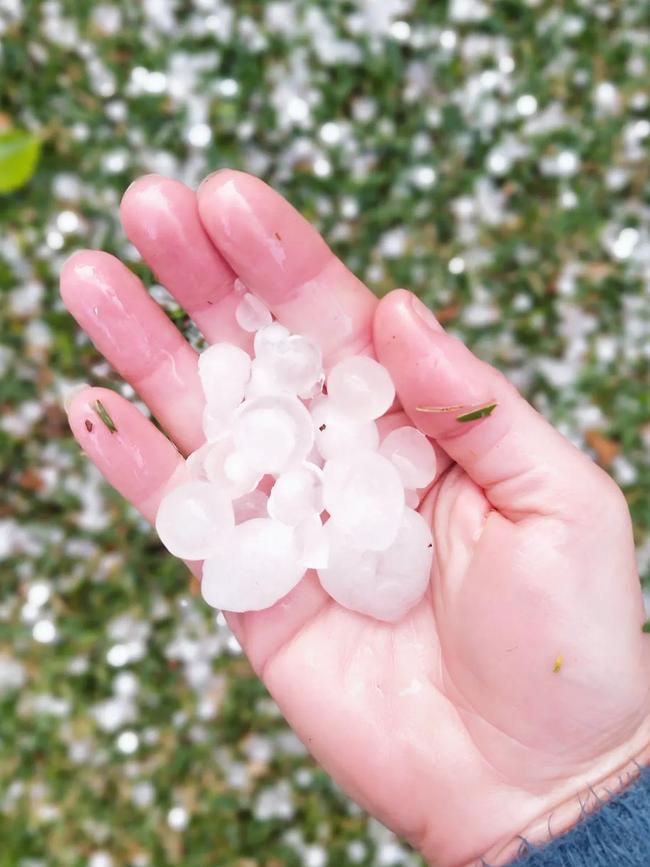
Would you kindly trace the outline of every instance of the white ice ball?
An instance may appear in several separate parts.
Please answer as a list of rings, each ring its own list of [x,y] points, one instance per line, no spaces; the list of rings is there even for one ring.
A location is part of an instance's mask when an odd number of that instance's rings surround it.
[[[314,400],[310,409],[315,430],[315,437],[316,445],[323,458],[329,459],[360,450],[375,450],[379,444],[379,436],[376,423],[372,420],[363,422],[355,421],[344,415],[334,406],[328,397],[321,396]]]
[[[209,444],[203,458],[203,472],[208,480],[216,484],[233,499],[237,498],[255,489],[261,480],[263,474],[251,466],[237,450],[232,435],[228,434]]]
[[[245,331],[250,332],[254,332],[270,324],[272,320],[272,316],[268,308],[260,299],[250,293],[244,294],[235,311],[235,318],[240,327]]]
[[[230,492],[236,497],[239,493],[243,494],[248,493],[256,489],[262,478],[262,474],[248,464],[241,454],[233,450],[225,459],[223,465],[223,473],[231,488]]]
[[[224,542],[234,527],[234,516],[231,501],[219,487],[206,481],[198,480],[191,480],[170,491],[162,500],[156,516],[156,529],[164,545],[175,556],[191,560],[200,560],[212,556]]]
[[[300,564],[305,568],[316,569],[325,568],[329,560],[329,544],[328,535],[319,515],[313,514],[302,521],[294,530],[294,543]]]
[[[323,510],[323,474],[321,469],[314,465],[306,462],[300,466],[295,467],[280,475],[274,485],[269,496],[268,507],[269,515],[276,520],[294,527],[310,516],[319,515]]]
[[[293,539],[293,530],[288,526],[267,518],[255,518],[238,525],[216,552],[204,563],[201,587],[203,597],[212,607],[235,612],[254,611],[268,608],[292,590],[302,578],[305,569],[298,561]]]
[[[250,377],[251,365],[251,358],[243,349],[225,342],[212,345],[199,355],[198,368],[207,406],[212,416],[221,417],[226,416],[240,404],[244,397],[246,385]]]
[[[298,398],[288,395],[269,395],[245,401],[233,420],[233,435],[236,448],[248,465],[262,473],[276,475],[301,462],[311,450],[314,439],[313,424],[309,412]]]
[[[325,526],[329,542],[329,561],[327,567],[317,570],[322,586],[337,602],[347,608],[383,621],[394,622],[400,619],[421,600],[429,584],[433,553],[431,530],[420,514],[405,508],[398,535],[393,543],[386,551],[378,552],[359,550],[349,532],[337,520],[330,520]]]
[[[186,459],[186,465],[190,478],[194,479],[207,480],[207,476],[205,468],[205,461],[211,447],[212,443],[206,442],[196,450],[188,455]]]
[[[327,392],[334,406],[343,414],[358,421],[367,421],[379,418],[391,407],[395,396],[395,389],[388,371],[376,361],[366,356],[351,356],[344,359],[334,366],[327,377]]]
[[[270,324],[263,327],[255,333],[254,342],[254,348],[255,358],[259,360],[264,360],[272,356],[273,352],[273,348],[276,344],[285,341],[290,335],[289,330],[279,322],[274,321]]]
[[[386,549],[396,539],[404,509],[404,490],[398,472],[391,462],[377,453],[371,452],[360,452],[326,462],[323,472],[323,493],[325,509],[331,516],[336,518],[339,525],[346,527],[359,548],[378,551]]]
[[[267,394],[289,393],[305,399],[312,398],[321,391],[324,380],[321,349],[308,338],[298,335],[291,335],[281,326],[276,330],[276,322],[260,331],[256,345],[260,350],[253,361],[251,377],[246,390],[246,397],[252,397]]]
[[[202,419],[202,427],[204,436],[209,443],[223,438],[229,431],[229,421],[227,417],[222,414],[216,414],[212,412],[210,406],[206,405],[203,410]]]
[[[272,369],[266,360],[257,358],[253,360],[250,379],[246,387],[245,396],[247,400],[275,394],[280,394],[284,391],[274,377]]]
[[[410,489],[424,488],[433,481],[436,471],[436,457],[434,449],[428,438],[413,426],[405,426],[394,430],[387,435],[381,444],[380,453],[390,460],[397,468],[405,488]]]
[[[320,348],[311,340],[301,335],[290,335],[282,340],[278,340],[267,346],[266,353],[263,358],[264,364],[268,365],[272,376],[280,389],[306,398],[312,396],[321,389],[324,378],[322,355]]]

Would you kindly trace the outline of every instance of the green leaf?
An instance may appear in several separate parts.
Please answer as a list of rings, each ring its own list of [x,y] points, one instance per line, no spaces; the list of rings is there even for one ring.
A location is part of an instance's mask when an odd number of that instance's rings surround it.
[[[489,416],[497,406],[496,401],[483,406],[470,410],[456,417],[456,420],[461,423],[465,423]]]
[[[9,193],[22,187],[31,179],[36,169],[40,153],[41,145],[40,139],[31,133],[20,130],[8,130],[0,134],[0,193]]]
[[[117,428],[112,418],[101,401],[96,399],[94,406],[99,417],[106,426],[111,434],[117,432]]]
[[[643,625],[642,631],[645,633],[650,633],[650,620]]]

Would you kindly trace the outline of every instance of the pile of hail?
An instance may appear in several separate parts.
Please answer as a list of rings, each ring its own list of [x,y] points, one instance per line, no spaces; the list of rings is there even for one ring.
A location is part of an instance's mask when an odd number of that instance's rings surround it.
[[[386,369],[373,359],[360,355],[344,358],[325,375],[320,348],[304,336],[292,334],[276,320],[258,298],[246,291],[237,307],[237,320],[243,329],[255,333],[253,358],[238,346],[225,342],[212,345],[199,356],[199,373],[206,400],[203,425],[206,442],[187,458],[187,479],[165,496],[157,512],[156,528],[163,543],[173,555],[190,560],[203,560],[202,595],[211,606],[233,612],[260,610],[273,605],[297,585],[309,568],[315,570],[325,591],[343,606],[381,620],[397,621],[422,598],[428,584],[433,554],[431,529],[416,510],[419,490],[429,485],[435,476],[435,453],[428,439],[413,426],[400,426],[381,439],[377,422],[393,405],[396,390]]]

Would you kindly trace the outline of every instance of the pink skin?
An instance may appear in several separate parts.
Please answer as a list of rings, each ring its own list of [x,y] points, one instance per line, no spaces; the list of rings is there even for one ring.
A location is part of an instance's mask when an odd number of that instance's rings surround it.
[[[276,193],[264,188],[264,195],[260,194],[260,180],[249,175],[225,171],[215,173],[202,183],[198,196],[199,213],[210,238],[244,283],[268,305],[276,317],[291,330],[305,334],[320,343],[326,359],[331,363],[344,353],[360,353],[372,345],[372,316],[378,300],[332,253],[314,228],[292,207]]]
[[[199,217],[196,194],[180,182],[152,175],[143,177],[127,189],[121,204],[121,219],[126,234],[160,281],[179,302],[190,316],[209,342],[230,341],[248,350],[252,349],[252,335],[241,330],[235,321],[235,309],[239,301],[234,289],[236,274],[208,238]]]
[[[151,266],[211,339],[243,340],[228,304],[234,273],[267,302],[280,321],[319,340],[330,363],[350,351],[371,351],[391,370],[404,413],[433,440],[439,459],[438,477],[420,509],[433,526],[436,553],[429,595],[398,624],[387,625],[342,609],[325,595],[313,573],[273,609],[228,617],[250,659],[292,725],[318,760],[357,801],[403,836],[439,867],[508,863],[517,850],[517,834],[538,842],[571,826],[587,806],[625,781],[650,755],[650,656],[627,507],[614,483],[547,424],[501,376],[443,330],[430,312],[409,293],[398,289],[379,302],[338,262],[312,227],[276,193],[254,177],[226,170],[209,177],[198,192],[199,223],[193,194],[176,182],[148,176],[129,188],[121,210],[126,229]],[[197,446],[201,400],[194,354],[124,268],[104,253],[78,253],[64,269],[61,292],[68,307],[109,361],[133,384],[182,451]],[[83,449],[117,489],[152,521],[162,493],[181,479],[185,466],[176,448],[126,400],[108,391],[93,389],[77,394],[69,410],[71,427]],[[476,406],[493,401],[498,404],[491,416],[461,425],[456,411],[423,413],[421,407]],[[93,407],[98,396],[116,422],[118,433],[109,433]],[[182,389],[173,373],[170,356],[186,380]],[[381,426],[405,423],[403,413]]]
[[[198,356],[146,291],[139,280],[116,258],[105,253],[92,251],[79,251],[67,261],[61,274],[61,294],[66,305],[97,347],[125,379],[130,382],[183,451],[188,452],[201,445],[201,387],[198,375]]]

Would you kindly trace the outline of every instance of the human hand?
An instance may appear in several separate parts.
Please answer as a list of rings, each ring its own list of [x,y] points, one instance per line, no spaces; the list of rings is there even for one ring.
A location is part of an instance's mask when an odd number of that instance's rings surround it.
[[[411,293],[398,289],[380,302],[336,259],[312,227],[263,182],[241,173],[224,170],[207,179],[196,195],[179,183],[150,175],[130,186],[122,203],[122,222],[131,241],[211,343],[224,339],[250,349],[251,337],[236,326],[234,282],[237,276],[291,329],[319,341],[328,364],[348,353],[372,351],[393,376],[402,409],[381,423],[390,427],[412,422],[432,438],[439,458],[437,477],[419,510],[432,524],[436,551],[429,593],[400,623],[389,625],[358,615],[333,603],[311,572],[286,598],[267,611],[228,616],[230,626],[288,720],[318,760],[350,795],[440,867],[505,863],[516,854],[519,834],[534,842],[563,831],[577,820],[591,788],[601,796],[647,759],[650,740],[650,658],[627,506],[616,484],[539,416],[499,374],[444,331]],[[202,398],[196,354],[134,276],[117,259],[100,252],[76,253],[63,268],[62,293],[66,305],[105,357],[135,389],[170,436],[168,440],[130,403],[106,389],[87,389],[76,395],[69,408],[70,425],[79,443],[109,481],[151,521],[164,492],[184,477],[183,454],[200,446]],[[468,423],[457,422],[458,411],[422,412],[421,407],[476,407],[495,403],[492,414]],[[96,400],[105,407],[117,430],[111,430],[97,413]]]

